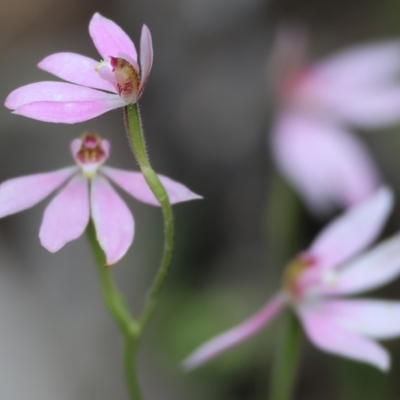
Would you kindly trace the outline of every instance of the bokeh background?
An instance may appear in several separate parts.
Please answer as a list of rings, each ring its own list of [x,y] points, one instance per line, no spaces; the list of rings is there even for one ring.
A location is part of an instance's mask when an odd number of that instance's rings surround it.
[[[184,375],[179,366],[180,361],[201,342],[239,322],[259,308],[279,286],[281,273],[288,256],[282,253],[281,228],[291,224],[284,211],[271,213],[271,196],[277,180],[267,144],[272,116],[273,102],[267,81],[268,57],[277,27],[288,20],[302,23],[310,32],[311,57],[316,59],[348,45],[379,39],[400,37],[400,3],[396,0],[113,0],[2,0],[0,7],[0,100],[20,85],[52,78],[35,66],[45,56],[58,51],[71,51],[99,58],[87,32],[88,23],[95,10],[116,21],[137,43],[143,22],[152,30],[155,57],[154,66],[141,105],[149,151],[156,170],[177,180],[204,196],[204,200],[176,206],[176,248],[170,275],[139,351],[139,376],[146,400],[254,400],[267,398],[273,355],[279,341],[282,317],[255,338],[199,370]],[[34,209],[0,220],[0,400],[127,400],[121,368],[121,338],[103,306],[97,276],[86,238],[82,237],[52,255],[39,244],[38,232],[46,201]],[[121,109],[92,120],[71,126],[44,123],[13,115],[6,109],[0,107],[0,181],[16,176],[51,170],[70,164],[69,142],[89,128],[113,141],[109,165],[130,169],[137,168],[125,138]],[[294,397],[299,400],[400,400],[400,341],[387,342],[394,359],[392,372],[386,376],[373,368],[321,353],[304,341]],[[162,222],[160,210],[125,197],[136,218],[136,241],[125,258],[114,269],[120,288],[125,293],[134,312],[138,313],[160,258],[162,243]],[[371,148],[384,177],[399,193],[400,126],[371,134],[359,133]],[[296,245],[307,244],[322,225],[302,210]],[[395,299],[400,297],[400,281],[379,291],[379,295]],[[384,233],[391,234],[400,228],[399,206]]]

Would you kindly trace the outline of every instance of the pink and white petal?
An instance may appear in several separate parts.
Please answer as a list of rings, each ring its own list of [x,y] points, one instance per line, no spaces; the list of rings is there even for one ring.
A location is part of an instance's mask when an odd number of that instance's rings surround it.
[[[373,365],[385,372],[390,368],[390,357],[388,353],[382,346],[370,339],[350,331],[337,324],[326,315],[315,309],[307,307],[297,310],[304,329],[310,341],[318,348],[323,351],[355,360]]]
[[[90,214],[89,209],[88,180],[79,173],[57,194],[46,208],[39,234],[42,245],[51,252],[55,252],[62,248],[66,243],[79,237],[83,234],[88,223]]]
[[[146,25],[143,25],[141,34],[140,51],[141,80],[140,85],[139,91],[142,91],[146,83],[150,73],[153,61],[153,54],[152,39],[150,31]]]
[[[0,185],[0,218],[10,215],[29,208],[33,206],[42,200],[74,174],[78,172],[78,168],[74,166],[51,172],[43,173],[25,176],[11,179],[4,182]]]
[[[267,302],[267,303],[261,310],[244,322],[236,327],[225,332],[208,341],[192,353],[182,364],[186,370],[191,370],[209,361],[229,349],[237,345],[251,337],[257,333],[276,316],[286,304],[286,298],[284,294],[280,292]]]
[[[95,69],[99,64],[99,62],[87,57],[73,53],[64,52],[51,55],[42,60],[38,65],[38,67],[60,78],[72,83],[88,87],[114,92],[116,92],[112,84],[103,79]]]
[[[111,97],[96,100],[80,101],[71,101],[61,102],[47,101],[30,103],[20,107],[12,113],[38,120],[47,122],[73,124],[89,120],[94,118],[111,110],[125,106],[126,104],[118,95],[104,94]]]
[[[376,339],[387,339],[400,336],[400,301],[390,301],[354,299],[336,300],[325,300],[321,305],[320,311],[327,316],[335,323],[353,332],[367,336]]]
[[[364,249],[375,240],[381,231],[384,224],[393,206],[393,195],[391,190],[387,187],[382,187],[373,195],[365,201],[353,207],[330,223],[317,237],[310,247],[307,253],[317,260],[318,265],[323,268],[337,267]]]
[[[280,170],[304,198],[311,211],[317,214],[326,214],[335,206],[349,207],[369,197],[379,185],[379,177],[374,164],[367,150],[356,137],[343,129],[328,122],[305,114],[288,110],[279,115],[273,128],[271,140],[273,155]]]
[[[98,90],[80,86],[73,84],[61,82],[53,82],[45,81],[26,85],[19,88],[10,93],[6,100],[5,105],[7,108],[15,110],[25,105],[38,102],[53,102],[68,103],[90,101],[88,102],[103,101],[116,101],[118,98],[121,103],[122,101],[119,96],[115,94],[107,93]]]
[[[137,199],[145,203],[157,206],[160,205],[145,180],[141,172],[138,172],[122,170],[106,166],[101,166],[101,172],[124,190]],[[164,187],[169,197],[170,203],[173,204],[190,200],[201,199],[202,197],[189,190],[186,186],[162,175],[158,175],[158,176]]]
[[[137,60],[137,53],[134,44],[127,34],[113,21],[104,17],[98,13],[95,13],[92,18],[89,25],[89,32],[95,46],[103,58],[106,58],[110,56],[117,57],[119,52],[126,53],[135,60]]]
[[[325,287],[321,288],[325,294],[354,294],[377,288],[382,286],[397,278],[400,274],[400,233],[386,240],[355,259],[336,272],[330,281]]]
[[[119,261],[127,251],[133,241],[134,231],[134,221],[131,213],[126,205],[107,180],[101,176],[97,176],[92,180],[91,195],[91,207],[92,217],[96,230],[98,240],[105,253],[107,265],[112,265]]]
[[[360,88],[364,89],[370,86],[380,85],[386,83],[390,80],[399,72],[400,54],[400,41],[384,41],[376,43],[370,43],[349,48],[333,55],[318,63],[314,68],[313,73],[318,77],[330,83],[331,87],[352,88]]]

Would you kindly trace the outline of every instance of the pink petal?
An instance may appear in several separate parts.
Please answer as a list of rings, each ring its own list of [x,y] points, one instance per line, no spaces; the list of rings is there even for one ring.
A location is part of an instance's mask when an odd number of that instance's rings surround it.
[[[327,226],[318,236],[311,246],[307,253],[317,260],[318,265],[325,268],[336,267],[350,258],[354,256],[368,246],[379,234],[393,206],[393,195],[390,189],[386,187],[382,187],[369,199],[362,203],[350,209]]]
[[[151,191],[143,176],[140,172],[127,171],[104,166],[101,168],[101,172],[126,191],[132,196],[145,203],[158,206],[160,205]],[[160,175],[158,176],[167,192],[171,204],[197,199],[201,199],[202,197],[194,193],[183,185],[167,177]]]
[[[359,46],[352,47],[333,55],[318,63],[313,71],[318,77],[322,78],[331,84],[331,86],[341,86],[341,88],[351,88],[349,87],[365,88],[372,85],[378,85],[386,82],[393,78],[399,71],[400,55],[400,41],[383,41],[379,43],[370,43]]]
[[[153,53],[152,40],[150,31],[146,25],[143,25],[142,29],[140,47],[140,54],[141,76],[141,80],[140,84],[139,91],[142,91],[146,83],[149,76],[153,61]]]
[[[50,82],[46,81],[26,85],[19,88],[10,93],[6,100],[5,105],[7,108],[16,110],[22,106],[39,102],[55,102],[71,104],[78,102],[89,102],[93,103],[98,102],[111,102],[109,103],[120,101],[122,106],[125,104],[118,95],[106,93],[98,90],[62,82]]]
[[[66,168],[56,171],[25,176],[8,180],[0,185],[0,218],[24,210],[33,206],[49,195],[53,191],[67,180],[71,176],[79,170],[76,166]]]
[[[49,56],[42,60],[38,65],[38,67],[56,76],[69,82],[88,87],[114,92],[116,92],[114,88],[110,83],[103,79],[95,69],[98,66],[99,62],[87,57],[77,54],[64,52],[66,53],[57,53]]]
[[[89,210],[88,181],[79,173],[58,193],[47,207],[45,211],[44,216],[39,235],[42,245],[51,252],[56,252],[68,242],[77,238],[82,235],[89,221]]]
[[[114,22],[104,17],[98,13],[95,13],[92,18],[89,25],[89,32],[95,46],[103,58],[111,57],[118,57],[119,52],[125,53],[137,61],[137,53],[134,44],[127,34]]]
[[[400,302],[392,301],[368,300],[350,299],[352,300],[325,300],[321,305],[320,312],[328,316],[330,320],[346,329],[359,334],[366,335],[372,338],[379,339],[386,339],[400,336]]]
[[[352,332],[337,324],[327,315],[316,308],[305,307],[298,310],[304,329],[309,339],[315,346],[323,351],[370,364],[384,371],[388,370],[390,366],[390,358],[388,352],[381,346],[377,343],[367,338]]]
[[[106,179],[100,176],[96,176],[92,181],[91,196],[91,207],[92,217],[97,233],[97,238],[101,246],[105,253],[107,265],[115,264],[126,252],[133,241],[134,229],[134,221],[132,215],[127,206],[107,181]]]
[[[184,369],[193,369],[205,363],[230,348],[235,346],[251,337],[259,331],[275,317],[278,312],[283,308],[286,303],[286,299],[283,293],[279,293],[271,299],[268,302],[261,310],[244,322],[236,327],[221,334],[210,340],[201,346],[190,355],[183,363]]]
[[[400,233],[381,243],[343,267],[331,281],[331,284],[326,286],[323,290],[325,294],[353,294],[377,288],[388,283],[396,278],[400,275]]]
[[[286,177],[300,193],[304,198],[311,211],[321,215],[329,211],[336,205],[346,207],[353,205],[369,197],[379,185],[379,178],[374,164],[367,150],[357,138],[344,130],[326,121],[304,114],[289,111],[281,114],[278,118],[273,129],[272,138],[272,145],[273,155],[278,166]]]

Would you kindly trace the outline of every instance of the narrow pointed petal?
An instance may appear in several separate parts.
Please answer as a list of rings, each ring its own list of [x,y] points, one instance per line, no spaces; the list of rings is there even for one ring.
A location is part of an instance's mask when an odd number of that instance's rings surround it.
[[[92,179],[91,198],[91,203],[92,217],[96,230],[98,240],[105,253],[107,265],[111,265],[117,262],[126,252],[132,243],[134,234],[134,221],[131,213],[126,205],[105,178],[98,176]]]
[[[327,214],[334,206],[348,207],[358,203],[369,197],[378,188],[380,179],[373,161],[364,145],[353,135],[327,121],[296,112],[289,111],[283,113],[278,117],[272,133],[272,145],[273,155],[278,166],[284,175],[300,193],[305,200],[311,211],[317,214]]]
[[[350,331],[341,326],[336,324],[330,317],[315,309],[304,306],[304,309],[298,310],[302,323],[304,329],[311,342],[318,348],[323,351],[362,362],[370,364],[384,371],[388,370],[390,366],[390,357],[387,351],[380,345],[374,341]]]
[[[367,291],[383,286],[396,278],[400,275],[400,233],[386,240],[362,255],[361,255],[337,272],[331,281],[323,290],[325,294],[354,294]]]
[[[314,71],[318,77],[322,78],[328,82],[333,86],[344,88],[365,88],[369,86],[385,83],[393,78],[399,72],[400,54],[400,41],[384,41],[376,43],[368,44],[348,48],[329,57],[317,64]]]
[[[160,205],[150,189],[141,172],[127,171],[109,167],[103,166],[100,171],[132,196],[145,203],[158,206]],[[175,204],[181,202],[198,199],[201,199],[202,197],[189,190],[187,187],[167,177],[158,174],[159,178],[167,192],[171,204]]]
[[[355,299],[345,300],[338,300],[325,300],[321,306],[321,312],[329,317],[331,321],[353,332],[367,336],[376,339],[387,339],[400,336],[400,302],[396,301],[364,300]]]
[[[139,91],[142,91],[146,83],[150,73],[153,61],[153,53],[152,40],[150,31],[146,25],[143,25],[142,29],[140,47],[140,54],[141,76],[141,80],[140,84]]]
[[[318,265],[324,268],[335,267],[346,261],[361,251],[374,241],[381,231],[384,224],[393,206],[393,195],[390,189],[386,187],[382,187],[372,196],[364,202],[350,209],[327,226],[318,236],[311,246],[308,252],[311,256],[317,260]]]
[[[45,211],[39,235],[42,245],[51,252],[56,252],[68,242],[77,238],[82,235],[89,221],[89,206],[88,183],[87,179],[80,174],[78,174],[58,193],[47,207]]]
[[[0,218],[10,215],[29,208],[33,206],[49,195],[53,191],[62,184],[75,173],[79,170],[74,166],[52,172],[30,175],[12,179],[6,181],[0,185]]]
[[[104,17],[98,13],[95,13],[92,18],[89,25],[89,32],[95,46],[103,58],[111,57],[118,57],[118,52],[126,53],[135,60],[137,60],[137,53],[134,44],[127,34],[114,22]]]
[[[99,62],[87,57],[77,54],[64,52],[50,55],[41,61],[38,65],[38,67],[60,78],[72,83],[84,86],[108,91],[112,92],[116,92],[112,84],[103,79],[95,69],[98,66]]]
[[[258,312],[243,323],[238,326],[219,335],[205,343],[192,353],[182,364],[186,370],[191,370],[209,361],[230,348],[235,346],[246,340],[258,332],[275,317],[278,312],[286,305],[286,299],[283,293],[278,293]]]
[[[26,85],[19,88],[10,93],[6,100],[5,105],[7,108],[15,110],[25,105],[38,102],[59,102],[64,103],[96,101],[101,100],[109,100],[119,98],[118,95],[106,93],[101,91],[76,85],[62,82],[57,82],[45,81]]]

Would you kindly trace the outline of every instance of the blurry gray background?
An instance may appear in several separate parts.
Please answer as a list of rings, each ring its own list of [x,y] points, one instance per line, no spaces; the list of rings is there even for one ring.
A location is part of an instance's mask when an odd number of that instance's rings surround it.
[[[150,156],[156,170],[177,180],[204,196],[204,200],[176,206],[176,248],[172,269],[155,316],[148,328],[140,350],[139,375],[146,400],[213,400],[266,399],[272,350],[275,345],[279,321],[257,337],[204,368],[189,374],[181,373],[179,362],[202,341],[237,323],[257,309],[278,286],[283,265],[270,259],[269,255],[274,238],[267,237],[267,207],[273,169],[266,144],[272,112],[272,102],[267,83],[266,68],[275,28],[285,21],[300,21],[310,30],[311,54],[317,59],[344,46],[364,41],[400,36],[400,3],[395,0],[368,1],[364,0],[118,0],[114,1],[74,0],[2,0],[0,7],[0,100],[20,85],[53,78],[35,67],[41,59],[54,52],[71,51],[99,58],[87,32],[88,23],[95,10],[115,21],[138,43],[141,26],[144,22],[151,28],[155,55],[154,65],[141,105]],[[34,209],[0,220],[0,400],[127,400],[121,368],[121,339],[103,306],[95,268],[85,236],[52,255],[40,246],[38,232],[46,200]],[[16,176],[56,169],[72,163],[68,143],[87,129],[92,129],[113,142],[109,165],[130,169],[137,168],[125,138],[121,109],[84,123],[68,126],[40,122],[13,115],[6,108],[0,108],[0,181]],[[307,400],[362,399],[400,399],[400,357],[394,357],[394,371],[386,376],[371,368],[326,355],[312,348],[305,341],[295,398]],[[141,308],[145,294],[157,267],[162,248],[162,222],[160,210],[125,197],[135,216],[136,234],[134,244],[125,258],[114,269],[119,284],[136,314]],[[400,131],[399,127],[364,137],[376,158],[385,178],[399,190],[398,170],[400,149]],[[303,242],[307,243],[319,226],[304,213]],[[400,284],[396,283],[379,292],[386,297],[399,298]],[[391,221],[388,232],[398,229],[400,221],[398,213]],[[393,341],[389,347],[400,356],[400,344]]]

